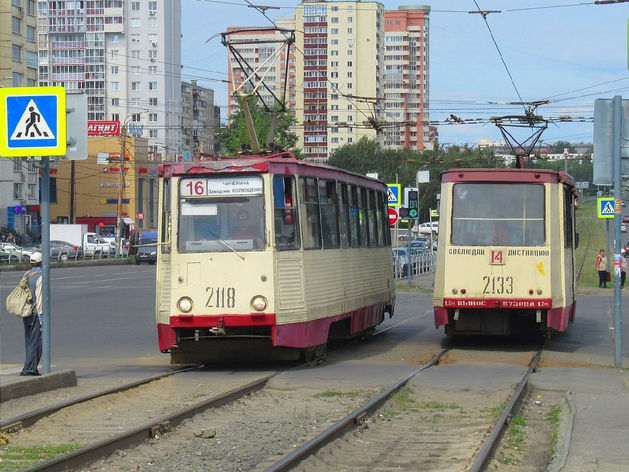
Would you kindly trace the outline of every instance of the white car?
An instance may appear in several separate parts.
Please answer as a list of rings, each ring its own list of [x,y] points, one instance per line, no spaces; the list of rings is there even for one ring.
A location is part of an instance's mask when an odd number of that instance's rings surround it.
[[[414,232],[418,234],[426,234],[430,235],[433,232],[438,233],[439,229],[439,224],[436,220],[435,222],[427,222],[417,226],[417,227],[413,228]]]
[[[12,243],[0,243],[0,252],[7,254],[18,255],[18,253],[23,261],[30,261],[30,255],[35,251],[27,250]]]

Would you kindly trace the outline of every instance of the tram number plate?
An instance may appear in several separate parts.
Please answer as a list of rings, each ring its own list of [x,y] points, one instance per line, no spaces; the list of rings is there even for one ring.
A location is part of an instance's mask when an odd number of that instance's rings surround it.
[[[484,276],[483,281],[485,284],[483,291],[484,294],[513,294],[513,277],[507,276],[508,277],[498,276]]]
[[[207,179],[199,179],[197,180],[187,180],[184,184],[181,192],[183,196],[198,196],[207,195]]]
[[[208,296],[205,307],[222,308],[235,308],[235,288],[231,287],[226,288],[224,287],[206,287],[206,291],[208,294]]]

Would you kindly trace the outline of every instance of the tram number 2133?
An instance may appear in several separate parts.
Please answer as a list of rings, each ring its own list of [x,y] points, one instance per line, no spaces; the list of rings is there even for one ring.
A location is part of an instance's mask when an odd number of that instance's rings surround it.
[[[208,296],[205,306],[207,307],[222,308],[235,308],[235,288],[231,287],[227,288],[223,287],[206,287],[206,291]]]
[[[484,294],[513,294],[513,277],[493,276],[483,276],[483,282],[485,283],[483,291]]]

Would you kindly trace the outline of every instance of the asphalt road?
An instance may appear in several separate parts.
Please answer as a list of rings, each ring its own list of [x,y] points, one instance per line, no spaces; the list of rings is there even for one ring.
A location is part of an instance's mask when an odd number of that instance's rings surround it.
[[[169,363],[169,358],[158,351],[154,309],[155,287],[155,267],[144,265],[117,266],[109,266],[51,269],[51,371],[69,369],[79,372],[106,371],[114,366],[165,365]],[[0,293],[2,300],[0,339],[0,359],[2,370],[20,368],[24,360],[24,338],[22,321],[6,312],[4,300],[17,283],[23,273],[10,271],[0,273]]]
[[[117,376],[122,381],[129,381],[159,373],[172,368],[169,356],[159,353],[154,311],[155,289],[155,266],[137,265],[64,268],[51,269],[51,371],[74,370],[80,379]],[[432,293],[406,293],[398,291],[395,318],[386,320],[379,329],[407,321],[387,334],[387,342],[415,344],[419,342],[439,345],[445,338],[442,331],[434,329],[432,314]],[[22,321],[6,312],[4,300],[18,282],[23,272],[4,271],[0,273],[0,296],[2,303],[0,337],[0,382],[3,374],[19,372],[24,361],[24,337]]]

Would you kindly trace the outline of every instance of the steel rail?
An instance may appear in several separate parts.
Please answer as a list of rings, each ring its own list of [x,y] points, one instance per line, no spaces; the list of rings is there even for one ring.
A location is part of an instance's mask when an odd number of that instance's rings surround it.
[[[526,372],[523,376],[506,407],[498,420],[489,437],[468,472],[479,472],[484,469],[491,455],[503,434],[504,430],[513,414],[520,406],[526,392],[530,375],[535,371],[541,357],[543,350],[543,345],[537,353]]]
[[[211,398],[150,422],[144,425],[79,449],[56,457],[23,470],[23,472],[65,472],[78,469],[96,461],[104,458],[118,450],[125,449],[140,444],[148,439],[157,438],[162,434],[170,429],[179,425],[185,420],[212,408],[216,408],[234,401],[250,393],[262,389],[276,374],[274,373],[245,385],[231,390],[215,397]]]
[[[441,358],[451,348],[447,348],[442,351],[430,361],[414,371],[350,414],[336,423],[331,427],[321,433],[268,468],[263,472],[281,472],[288,471],[295,467],[302,461],[315,453],[323,447],[337,438],[346,432],[362,424],[365,418],[377,410],[398,391],[408,383],[408,381],[424,370],[438,363]]]
[[[4,421],[0,421],[0,432],[7,433],[18,431],[19,429],[31,426],[41,419],[51,415],[63,409],[104,396],[120,393],[143,385],[158,380],[184,372],[201,368],[202,366],[195,366],[160,374],[141,380],[132,382],[75,398],[33,411],[24,414]]]

